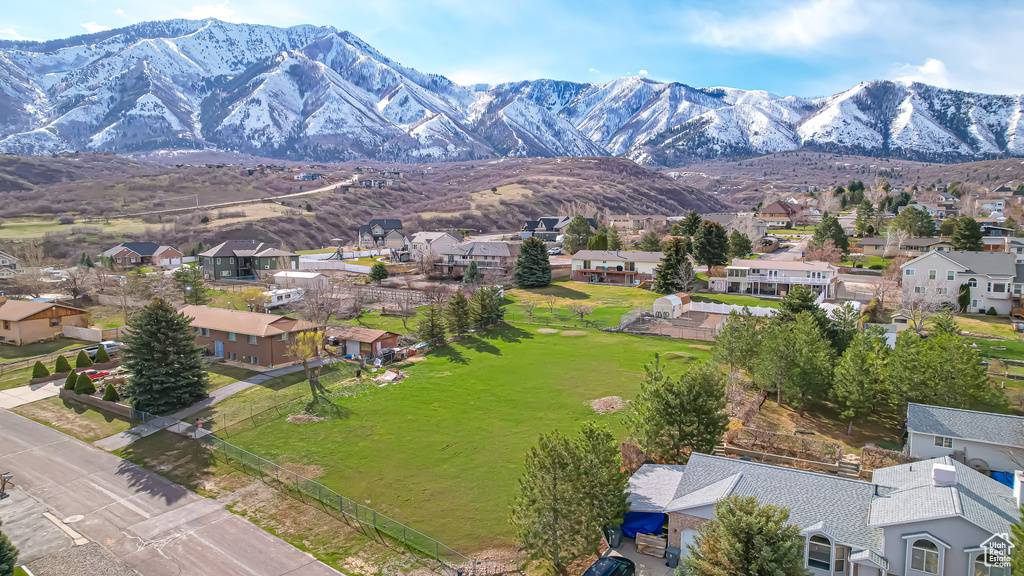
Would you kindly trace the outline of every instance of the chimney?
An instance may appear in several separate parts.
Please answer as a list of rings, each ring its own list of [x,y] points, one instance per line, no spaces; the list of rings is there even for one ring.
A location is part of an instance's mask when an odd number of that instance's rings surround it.
[[[955,466],[935,463],[933,466],[932,475],[933,487],[952,487],[957,485],[957,478]]]
[[[1013,483],[1013,488],[1015,500],[1018,508],[1020,508],[1022,504],[1022,491],[1024,491],[1024,475],[1024,471],[1019,470],[1014,472]]]

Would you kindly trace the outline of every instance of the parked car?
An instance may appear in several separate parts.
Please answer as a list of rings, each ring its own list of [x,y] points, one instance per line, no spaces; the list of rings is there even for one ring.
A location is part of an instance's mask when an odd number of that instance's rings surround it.
[[[634,576],[635,572],[635,566],[634,562],[626,558],[619,556],[608,556],[600,558],[587,569],[583,576]]]
[[[112,341],[104,341],[100,343],[106,350],[110,357],[114,357],[118,353],[120,346],[118,342]],[[85,349],[87,355],[91,358],[95,358],[99,344]]]
[[[92,380],[96,380],[101,379],[110,375],[110,371],[104,370],[87,369],[80,372],[80,374],[84,373]]]
[[[550,249],[549,248],[548,253],[550,255],[561,255],[563,250],[559,247],[554,247]]]

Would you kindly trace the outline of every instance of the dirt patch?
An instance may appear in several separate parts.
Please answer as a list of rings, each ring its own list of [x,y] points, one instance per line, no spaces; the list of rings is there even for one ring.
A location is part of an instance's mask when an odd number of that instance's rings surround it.
[[[569,330],[561,332],[561,335],[570,337],[585,336],[587,332],[578,330]]]
[[[369,564],[361,558],[355,557],[348,557],[342,564],[342,568],[347,572],[358,574],[365,574],[370,575],[377,574],[378,570],[377,568]]]
[[[320,422],[325,420],[325,418],[308,414],[296,414],[288,416],[286,420],[291,423],[303,424],[304,423]]]
[[[626,403],[621,397],[615,396],[609,396],[593,400],[590,405],[595,412],[602,414],[607,414],[616,412],[624,408]]]
[[[543,334],[554,334],[558,333],[558,330],[549,328],[539,328],[536,332]]]
[[[308,479],[313,479],[322,476],[324,472],[321,466],[315,465],[305,465],[287,462],[281,464],[281,467],[300,475]]]

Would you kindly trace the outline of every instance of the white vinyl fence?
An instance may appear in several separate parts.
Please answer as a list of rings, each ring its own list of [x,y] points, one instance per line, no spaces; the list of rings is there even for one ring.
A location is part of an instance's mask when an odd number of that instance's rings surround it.
[[[735,305],[693,301],[690,305],[690,310],[698,312],[703,312],[711,314],[718,314],[727,315],[734,311],[738,313],[743,313],[743,306]],[[776,309],[768,307],[755,307],[747,307],[754,316],[767,317],[775,313]]]
[[[307,259],[300,256],[299,265],[299,270],[340,270],[359,273],[368,274],[371,268],[367,266],[347,263],[342,261],[334,260],[327,260]]]

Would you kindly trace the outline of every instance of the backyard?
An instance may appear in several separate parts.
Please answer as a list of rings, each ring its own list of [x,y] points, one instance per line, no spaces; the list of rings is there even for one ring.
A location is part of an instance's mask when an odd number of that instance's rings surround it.
[[[328,487],[443,541],[465,554],[512,542],[507,513],[525,453],[541,433],[558,429],[570,433],[587,420],[603,420],[623,436],[622,413],[599,415],[590,408],[591,401],[612,395],[631,400],[638,391],[644,364],[661,351],[668,373],[680,373],[692,361],[708,357],[709,347],[687,341],[651,339],[587,330],[543,333],[533,326],[504,325],[478,336],[467,336],[461,341],[401,368],[409,374],[407,379],[384,386],[365,381],[349,389],[352,394],[337,401],[343,413],[322,422],[296,424],[279,417],[256,429],[229,431],[228,441],[280,463],[298,463]]]

